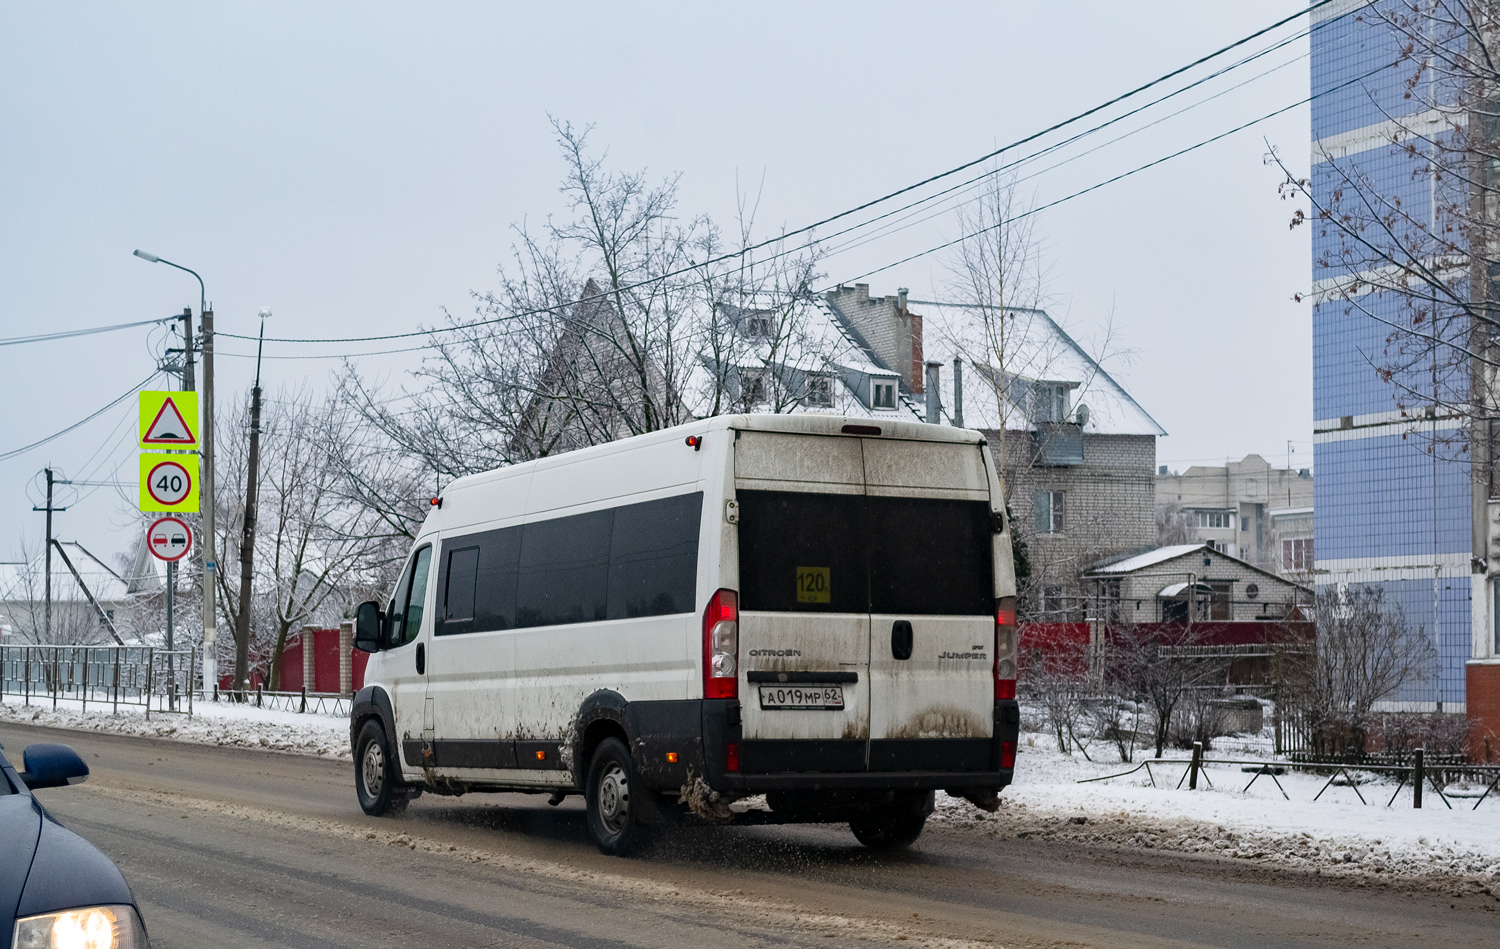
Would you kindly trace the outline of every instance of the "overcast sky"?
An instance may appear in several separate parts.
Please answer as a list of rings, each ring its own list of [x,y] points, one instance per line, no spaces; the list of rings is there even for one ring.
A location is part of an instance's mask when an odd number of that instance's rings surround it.
[[[159,317],[198,303],[192,277],[130,256],[137,246],[199,270],[223,332],[253,333],[259,308],[271,307],[270,335],[343,336],[403,332],[470,309],[469,291],[492,289],[515,222],[559,211],[560,161],[547,116],[596,125],[592,140],[617,168],[681,174],[682,212],[731,218],[739,191],[759,192],[762,229],[799,226],[979,156],[1195,59],[1305,6],[1301,3],[1096,3],[565,4],[0,4],[0,338]],[[1310,307],[1292,300],[1310,281],[1306,228],[1291,232],[1266,141],[1302,170],[1308,159],[1306,106],[1039,215],[1052,314],[1095,346],[1112,319],[1111,370],[1170,434],[1158,442],[1159,461],[1177,468],[1260,452],[1277,464],[1311,465]],[[92,414],[151,373],[163,337],[144,329],[0,349],[0,454]],[[1036,162],[1024,187],[1042,204],[1306,98],[1305,39],[1114,130],[1129,130],[1266,72],[1238,89],[1056,169]],[[134,480],[134,399],[44,447],[0,463],[0,560],[14,559],[42,535],[39,471],[50,462],[75,480]],[[68,489],[56,532],[107,555],[133,540],[133,487]],[[827,259],[827,283],[851,278],[958,235],[952,215],[942,215]],[[872,292],[942,296],[950,260],[932,255],[871,277]],[[275,358],[265,362],[265,384],[326,384],[338,361]],[[220,400],[243,394],[252,368],[244,357],[220,359]],[[398,382],[420,353],[363,358],[361,366]],[[267,345],[268,357],[361,350]],[[1114,137],[1102,133],[1053,158],[1069,157]]]

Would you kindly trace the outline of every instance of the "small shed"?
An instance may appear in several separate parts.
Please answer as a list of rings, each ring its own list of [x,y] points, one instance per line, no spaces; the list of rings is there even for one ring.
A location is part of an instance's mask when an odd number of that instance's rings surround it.
[[[1312,589],[1222,552],[1205,543],[1159,547],[1093,564],[1082,572],[1093,599],[1092,619],[1105,625],[1202,622],[1296,622],[1304,619],[1313,602]]]

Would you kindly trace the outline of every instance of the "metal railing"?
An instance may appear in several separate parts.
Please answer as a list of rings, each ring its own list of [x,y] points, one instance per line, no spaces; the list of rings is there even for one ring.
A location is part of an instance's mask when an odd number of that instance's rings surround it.
[[[310,692],[304,689],[296,692],[247,689],[241,693],[217,689],[211,694],[199,694],[202,701],[238,702],[260,708],[305,713],[345,716],[350,714],[353,698],[350,694]]]
[[[0,646],[0,696],[21,696],[25,705],[50,705],[56,709],[60,703],[79,703],[83,712],[91,705],[110,707],[113,712],[123,706],[144,708],[147,718],[154,712],[193,714],[193,683],[197,662],[196,648],[169,650],[149,646],[5,645]]]
[[[1210,788],[1214,784],[1205,769],[1206,765],[1239,765],[1243,772],[1253,775],[1240,793],[1247,792],[1263,776],[1269,776],[1286,801],[1291,799],[1278,777],[1291,769],[1330,775],[1312,800],[1317,801],[1342,775],[1344,784],[1352,789],[1362,804],[1368,804],[1359,787],[1374,783],[1373,777],[1384,776],[1397,779],[1397,784],[1385,806],[1392,806],[1403,789],[1410,786],[1413,807],[1419,809],[1423,806],[1424,788],[1430,787],[1450,810],[1453,806],[1445,789],[1447,782],[1457,777],[1473,777],[1486,787],[1473,806],[1474,811],[1500,786],[1500,766],[1467,764],[1446,760],[1429,767],[1422,749],[1414,751],[1411,762],[1397,764],[1339,761],[1312,762],[1291,760],[1271,761],[1251,759],[1205,758],[1200,744],[1196,743],[1190,759],[1153,758],[1144,760],[1128,771],[1078,780],[1078,784],[1098,782],[1135,774],[1144,770],[1153,787],[1158,786],[1151,766],[1187,766],[1176,785],[1179,790],[1186,781],[1189,790],[1196,790],[1200,776]],[[1370,775],[1362,782],[1360,776],[1365,774]]]

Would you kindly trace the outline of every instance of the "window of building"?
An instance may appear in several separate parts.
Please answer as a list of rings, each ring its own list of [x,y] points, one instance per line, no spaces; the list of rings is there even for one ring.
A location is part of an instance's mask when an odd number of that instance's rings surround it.
[[[1282,540],[1282,564],[1283,570],[1296,572],[1309,571],[1313,566],[1313,538],[1296,538]]]
[[[1231,556],[1236,556],[1236,545],[1227,541],[1215,540],[1205,542],[1215,551]]]
[[[772,334],[772,324],[769,316],[759,315],[748,315],[744,321],[744,329],[747,336],[754,338],[769,338]]]
[[[1069,386],[1060,384],[1038,383],[1031,387],[1032,411],[1032,420],[1038,422],[1065,422],[1068,418]]]
[[[1035,532],[1051,534],[1064,532],[1065,496],[1063,491],[1038,491],[1034,497]]]
[[[1061,586],[1045,586],[1042,593],[1041,608],[1045,620],[1056,622],[1064,621],[1067,608],[1066,599]]]
[[[896,380],[877,380],[872,381],[872,407],[878,409],[893,409],[897,406],[895,400],[896,390]]]
[[[768,402],[765,372],[761,370],[740,370],[740,383],[741,397],[746,405],[759,405]]]
[[[807,378],[804,402],[807,406],[822,407],[831,407],[833,403],[833,381],[830,376],[822,374],[811,374]]]
[[[1200,510],[1196,512],[1197,527],[1202,528],[1232,529],[1234,525],[1234,515],[1228,511]]]

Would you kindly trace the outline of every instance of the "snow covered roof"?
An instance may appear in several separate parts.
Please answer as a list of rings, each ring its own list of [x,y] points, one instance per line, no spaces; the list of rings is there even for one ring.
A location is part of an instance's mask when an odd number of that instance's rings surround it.
[[[1186,544],[1161,547],[1112,563],[1091,568],[1087,571],[1092,574],[1119,574],[1128,573],[1159,564],[1198,551],[1210,549],[1207,544]]]
[[[45,579],[45,565],[41,557],[30,563],[0,563],[0,602],[17,603],[33,601],[41,602],[44,597]],[[69,556],[92,595],[101,602],[123,603],[131,597],[126,580],[70,549]],[[52,597],[54,602],[88,602],[73,575],[58,555],[54,554],[52,565]],[[160,581],[154,575],[145,583],[148,587],[158,585]]]
[[[1036,309],[1006,310],[1002,348],[1004,366],[976,358],[974,354],[992,352],[982,310],[975,306],[952,302],[911,300],[909,306],[923,318],[923,359],[948,364],[959,354],[979,378],[966,382],[964,416],[967,427],[1034,430],[1026,397],[1035,383],[1050,383],[1068,386],[1070,414],[1080,405],[1088,406],[1085,433],[1165,436],[1166,432],[1132,396],[1045,311]],[[1003,416],[994,396],[986,397],[985,389],[998,390],[1003,382],[1008,396]]]
[[[770,371],[776,375],[781,386],[794,392],[805,386],[807,376],[825,376],[830,379],[832,404],[816,405],[805,401],[784,406],[785,411],[835,414],[839,416],[924,421],[924,407],[899,387],[900,374],[876,359],[822,298],[811,300],[795,329],[780,333],[773,346],[745,333],[736,342],[736,351],[723,362],[734,369],[728,380],[731,403],[745,399],[750,374]],[[705,355],[691,373],[687,387],[691,399],[699,400],[698,414],[707,414],[708,394],[714,390],[714,363]],[[892,384],[894,399],[889,407],[874,407],[870,388],[875,380]],[[767,410],[762,404],[736,404],[738,410],[753,413]],[[758,312],[747,308],[743,312],[748,316]]]

